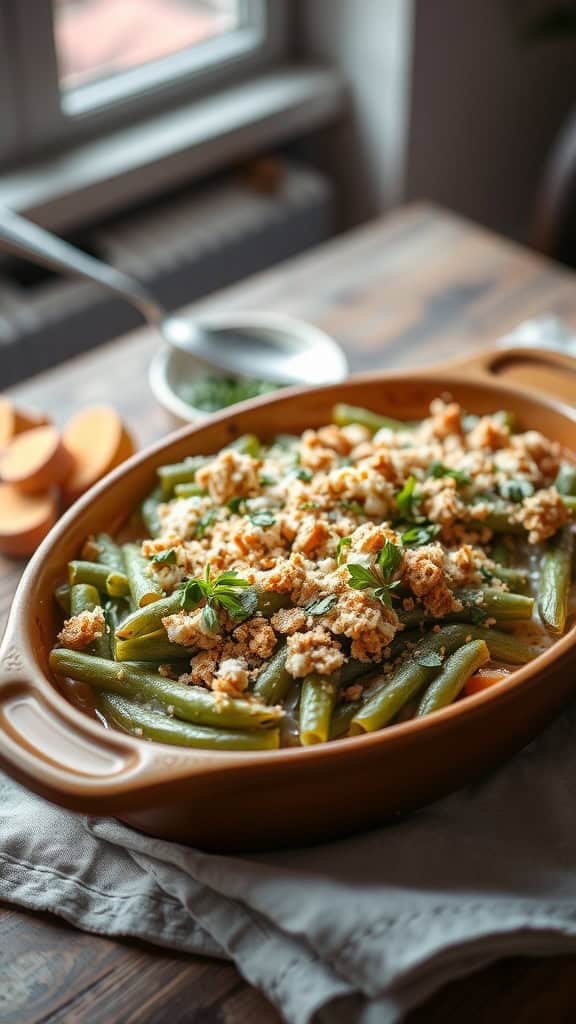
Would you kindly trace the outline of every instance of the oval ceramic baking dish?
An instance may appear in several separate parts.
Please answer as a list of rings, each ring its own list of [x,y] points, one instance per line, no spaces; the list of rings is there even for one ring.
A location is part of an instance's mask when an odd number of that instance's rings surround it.
[[[429,717],[396,724],[382,731],[329,744],[251,753],[224,753],[167,747],[104,728],[71,705],[57,690],[48,670],[48,657],[57,629],[52,590],[89,533],[116,529],[150,488],[158,465],[192,454],[216,451],[240,433],[253,432],[265,438],[280,430],[296,432],[328,422],[335,401],[361,405],[398,418],[415,419],[424,415],[432,398],[448,392],[469,411],[483,414],[506,406],[525,428],[536,428],[568,449],[576,449],[576,409],[534,391],[541,381],[565,400],[576,400],[576,362],[547,352],[515,349],[512,353],[493,349],[469,362],[410,373],[378,373],[320,389],[284,392],[248,403],[174,435],[128,461],[89,492],[59,522],[29,564],[16,594],[1,650],[0,689],[0,760],[6,771],[39,794],[66,807],[91,814],[111,814],[140,829],[156,835],[210,848],[237,849],[315,841],[370,826],[426,803],[475,778],[521,747],[552,718],[576,689],[576,628],[494,690],[465,699]],[[522,388],[507,383],[515,371],[523,381]]]

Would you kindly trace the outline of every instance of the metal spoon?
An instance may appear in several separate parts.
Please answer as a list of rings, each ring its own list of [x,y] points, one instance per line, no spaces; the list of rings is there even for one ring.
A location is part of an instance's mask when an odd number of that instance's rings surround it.
[[[206,363],[235,374],[254,375],[274,383],[332,383],[343,379],[348,373],[347,359],[334,341],[327,337],[317,337],[312,344],[306,344],[300,338],[286,339],[284,346],[260,333],[252,333],[249,329],[213,328],[167,312],[151,293],[138,281],[80,250],[44,229],[9,210],[1,210],[0,215],[0,250],[7,251],[56,271],[89,280],[125,300],[137,309],[151,326],[155,327],[166,342],[193,355]]]

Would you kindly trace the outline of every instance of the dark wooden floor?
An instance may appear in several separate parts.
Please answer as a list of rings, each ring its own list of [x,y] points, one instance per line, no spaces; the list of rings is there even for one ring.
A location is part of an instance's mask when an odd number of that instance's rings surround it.
[[[454,217],[425,206],[415,206],[210,299],[201,308],[275,310],[304,317],[327,329],[346,346],[355,369],[423,364],[472,350],[512,329],[520,320],[552,310],[576,326],[576,279],[571,274]],[[274,1024],[279,1016],[263,997],[246,985],[232,965],[79,933],[57,919],[6,908],[0,910],[0,1024],[156,1022],[207,1024]],[[576,956],[504,961],[448,986],[409,1017],[410,1024],[438,1024],[453,1020],[469,1024],[566,1023],[576,1020]],[[59,423],[86,401],[109,401],[121,410],[142,445],[165,433],[172,426],[168,417],[154,405],[146,384],[146,365],[158,342],[145,330],[53,370],[13,390],[15,395],[50,412]],[[0,558],[0,621],[5,620],[22,566]]]

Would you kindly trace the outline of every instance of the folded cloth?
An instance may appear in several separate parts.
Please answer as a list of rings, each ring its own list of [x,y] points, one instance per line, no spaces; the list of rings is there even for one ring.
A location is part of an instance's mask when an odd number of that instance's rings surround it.
[[[145,836],[109,819],[85,819],[47,804],[4,778],[0,795],[0,897],[26,907],[54,911],[82,929],[104,934],[135,936],[166,947],[232,959],[248,981],[260,988],[292,1024],[392,1024],[445,983],[503,956],[556,954],[576,949],[576,710],[573,706],[531,745],[481,783],[467,787],[404,820],[357,837],[308,848],[240,856],[214,855]]]

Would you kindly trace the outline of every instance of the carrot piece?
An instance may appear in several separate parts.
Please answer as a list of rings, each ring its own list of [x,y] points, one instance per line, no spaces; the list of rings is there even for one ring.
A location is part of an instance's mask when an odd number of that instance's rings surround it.
[[[42,414],[29,410],[25,410],[16,406],[8,398],[0,398],[0,450],[6,447],[16,435],[33,428],[45,425],[49,422],[48,418]]]
[[[54,426],[44,426],[28,430],[14,437],[0,457],[0,478],[6,483],[12,484],[23,493],[39,493],[61,483],[73,468],[73,459]]]
[[[466,683],[463,691],[465,696],[469,696],[481,692],[506,679],[510,675],[509,671],[497,669],[486,669],[472,675]]]
[[[63,433],[64,443],[74,457],[75,466],[65,484],[65,497],[68,502],[73,501],[88,489],[102,477],[135,452],[135,446],[133,440],[115,409],[104,405],[90,407],[81,411],[72,418],[65,427]]]
[[[52,491],[33,495],[23,494],[10,484],[0,484],[0,551],[12,556],[26,556],[32,554],[56,521],[58,513],[57,491]]]

